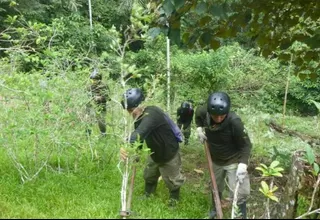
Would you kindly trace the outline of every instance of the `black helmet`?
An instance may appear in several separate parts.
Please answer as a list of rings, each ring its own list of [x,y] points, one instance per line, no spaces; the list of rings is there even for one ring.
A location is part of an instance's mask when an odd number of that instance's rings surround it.
[[[125,98],[127,102],[127,106],[125,108],[125,103],[123,99],[121,102],[121,103],[124,109],[130,109],[138,106],[144,99],[145,98],[141,90],[142,89],[136,88],[130,88],[132,89],[128,89],[124,95],[124,99]]]
[[[101,80],[102,79],[102,75],[99,73],[97,69],[93,69],[95,70],[90,74],[90,79]]]
[[[190,107],[190,103],[185,101],[181,103],[181,108],[185,109],[189,109]]]
[[[209,97],[207,103],[207,110],[210,115],[223,115],[229,113],[231,102],[230,103],[230,98],[227,93],[221,92],[215,92],[217,93],[212,93]]]

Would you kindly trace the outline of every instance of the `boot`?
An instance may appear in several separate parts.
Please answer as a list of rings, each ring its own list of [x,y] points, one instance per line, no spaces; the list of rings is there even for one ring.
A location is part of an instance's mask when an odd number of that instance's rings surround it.
[[[179,198],[180,192],[180,188],[179,188],[175,190],[172,190],[170,193],[170,199],[173,199],[179,201],[180,197]]]
[[[180,188],[178,188],[178,189],[170,191],[169,206],[172,207],[176,206],[176,205],[178,202],[180,198]]]
[[[158,182],[152,183],[147,183],[146,181],[145,186],[145,195],[146,197],[150,197],[151,194],[154,194],[157,187]]]
[[[246,202],[243,203],[238,205],[239,208],[242,216],[241,215],[242,219],[247,219],[247,213],[246,206]]]
[[[216,214],[216,210],[211,210],[209,214],[208,220],[209,219],[215,219],[217,212]]]

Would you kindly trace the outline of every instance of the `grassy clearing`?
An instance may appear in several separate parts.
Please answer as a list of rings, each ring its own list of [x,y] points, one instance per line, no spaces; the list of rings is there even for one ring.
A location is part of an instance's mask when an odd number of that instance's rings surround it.
[[[12,161],[8,158],[6,148],[0,148],[0,218],[119,218],[120,204],[120,193],[122,176],[117,166],[119,161],[118,156],[118,146],[112,136],[106,139],[100,139],[96,134],[91,140],[91,150],[85,136],[77,137],[75,141],[82,141],[81,148],[77,150],[63,150],[59,156],[52,157],[48,164],[35,179],[24,184],[21,183],[20,176]],[[187,180],[181,191],[181,202],[174,208],[167,207],[168,192],[163,182],[159,183],[156,195],[148,199],[141,198],[144,186],[142,176],[144,160],[140,162],[137,172],[132,203],[132,213],[131,218],[142,218],[146,219],[153,218],[173,219],[196,218],[207,218],[210,207],[207,165],[204,152],[204,147],[197,141],[194,129],[188,146],[181,145],[183,172],[187,176]],[[263,216],[265,209],[265,199],[259,191],[261,178],[254,168],[263,162],[267,164],[277,158],[285,168],[289,164],[290,153],[296,149],[302,149],[307,145],[297,138],[278,134],[268,128],[265,122],[271,119],[270,115],[252,111],[248,108],[236,110],[241,115],[250,135],[254,146],[249,169],[252,182],[252,192],[248,202],[248,218],[259,218]],[[301,129],[305,132],[313,132],[319,122],[313,119],[293,117],[287,117],[288,122],[293,128]],[[225,218],[230,218],[231,207],[224,209]],[[280,114],[271,117],[281,123]],[[273,147],[277,148],[279,152],[275,153]],[[202,174],[194,170],[203,170]],[[58,167],[58,157],[61,161]]]

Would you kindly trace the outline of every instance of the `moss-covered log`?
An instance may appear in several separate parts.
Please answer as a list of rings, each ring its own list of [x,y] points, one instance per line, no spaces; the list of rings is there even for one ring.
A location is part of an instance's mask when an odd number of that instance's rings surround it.
[[[313,175],[311,172],[312,167],[305,162],[304,157],[305,151],[295,151],[292,157],[292,161],[290,171],[288,175],[288,179],[285,186],[278,203],[271,210],[271,217],[274,219],[293,219],[305,214],[309,213],[316,209],[319,209],[320,205],[320,191],[319,187],[320,179]],[[318,218],[318,214],[307,215],[310,218]]]
[[[292,163],[288,177],[288,180],[279,202],[271,211],[271,217],[274,219],[291,219],[295,217],[296,213],[297,201],[299,190],[299,188],[301,184],[301,180],[303,176],[304,172],[304,163],[301,159],[303,155],[303,151],[298,151],[293,154],[292,159]]]

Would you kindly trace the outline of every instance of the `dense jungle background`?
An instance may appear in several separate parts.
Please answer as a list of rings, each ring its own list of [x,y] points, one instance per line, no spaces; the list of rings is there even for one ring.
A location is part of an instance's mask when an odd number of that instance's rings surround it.
[[[205,102],[208,94],[217,90],[228,92],[232,100],[232,110],[241,116],[253,144],[249,170],[252,185],[248,206],[248,218],[320,218],[319,166],[320,162],[320,94],[320,0],[210,0],[16,0],[0,0],[0,218],[120,218],[119,214],[123,207],[123,186],[129,185],[132,167],[119,162],[119,148],[127,145],[126,138],[132,131],[132,120],[120,104],[124,92],[131,87],[141,87],[147,95],[145,104],[160,106],[176,120],[176,110],[183,100],[193,99],[195,108]],[[181,192],[181,201],[174,209],[167,206],[168,192],[160,179],[156,195],[148,199],[142,199],[144,157],[135,165],[137,169],[131,206],[129,218],[207,218],[211,205],[209,197],[209,173],[203,145],[197,140],[194,122],[189,145],[181,144],[183,172],[188,178]],[[90,83],[89,76],[94,69],[101,73],[110,90],[107,114],[107,137],[101,137],[94,118],[87,117],[85,107],[91,100],[86,91],[86,86]],[[229,200],[223,207],[224,218],[231,218],[231,205]],[[90,126],[93,133],[89,137],[85,131]]]

